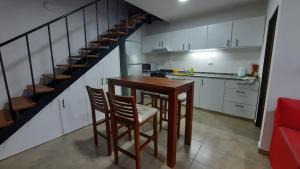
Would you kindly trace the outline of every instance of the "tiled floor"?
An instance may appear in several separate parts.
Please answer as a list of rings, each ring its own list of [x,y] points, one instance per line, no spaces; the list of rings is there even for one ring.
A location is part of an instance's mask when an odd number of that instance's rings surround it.
[[[183,133],[184,125],[182,125],[181,132],[181,136],[178,142],[177,155],[177,164],[175,168],[182,169],[269,169],[271,168],[267,157],[257,153],[257,142],[259,134],[259,129],[249,122],[199,110],[194,111],[193,135],[192,146],[185,146],[183,143]],[[7,159],[0,161],[0,169],[15,169],[19,168],[26,169],[133,169],[135,165],[134,161],[126,156],[120,153],[120,160],[119,165],[115,165],[113,161],[114,159],[113,155],[109,157],[107,155],[105,142],[100,138],[101,144],[98,149],[95,149],[92,136],[92,131],[91,127],[87,127],[80,130],[37,147]],[[144,150],[142,154],[142,169],[163,169],[168,168],[166,165],[166,158],[167,132],[166,127],[159,133],[159,155],[157,159],[153,155],[153,144],[149,144]],[[132,146],[129,142],[124,145],[132,149]],[[147,130],[148,126],[143,130]]]

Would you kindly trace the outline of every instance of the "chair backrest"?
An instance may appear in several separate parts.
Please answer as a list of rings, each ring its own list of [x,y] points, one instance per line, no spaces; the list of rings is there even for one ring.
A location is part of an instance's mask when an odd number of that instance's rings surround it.
[[[156,72],[151,72],[150,75],[150,77],[161,77],[166,78],[166,74],[160,71],[154,71]]]
[[[97,110],[104,113],[109,113],[109,110],[107,101],[103,89],[97,89],[87,86],[86,87],[89,97],[90,103],[92,111]]]
[[[113,95],[107,92],[108,100],[110,105],[112,118],[116,120],[117,122],[125,124],[135,124],[138,119],[137,107],[136,106],[135,98],[131,96],[129,97]]]

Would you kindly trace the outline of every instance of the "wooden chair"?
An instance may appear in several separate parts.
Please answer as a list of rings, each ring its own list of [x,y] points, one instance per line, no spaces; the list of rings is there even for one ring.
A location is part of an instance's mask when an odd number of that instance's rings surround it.
[[[159,123],[160,127],[159,128],[160,132],[162,129],[162,122],[164,121],[168,122],[167,114],[168,112],[168,96],[166,95],[160,95],[160,119]],[[178,113],[177,130],[177,138],[179,138],[180,132],[180,127],[181,119],[185,118],[185,114],[182,114],[181,109],[181,107],[182,103],[186,101],[186,93],[183,93],[178,96]]]
[[[128,97],[112,95],[107,93],[111,109],[112,120],[112,124],[113,140],[115,159],[115,163],[118,163],[118,153],[119,151],[132,158],[136,160],[136,168],[139,169],[141,168],[141,162],[140,158],[141,150],[148,144],[152,141],[154,142],[154,153],[156,158],[158,152],[157,137],[157,113],[158,109],[142,105],[137,105],[134,97]],[[121,148],[118,144],[118,140],[122,137],[118,136],[118,131],[117,124],[123,124],[121,125],[131,126],[134,131],[135,149],[135,154],[129,152]],[[140,132],[141,126],[152,119],[153,127],[153,135],[151,136],[145,134]],[[140,142],[140,135],[148,139],[142,144]]]
[[[93,127],[94,141],[97,148],[98,144],[98,135],[99,135],[107,140],[107,143],[108,155],[111,155],[112,150],[111,149],[111,128],[110,119],[111,121],[110,113],[107,101],[103,89],[97,89],[86,86],[86,87],[89,97],[91,107],[92,115],[92,123]],[[105,123],[106,129],[106,135],[97,130],[97,126],[102,124]],[[96,120],[96,110],[100,112],[100,113],[104,113],[105,117],[105,118],[99,121]],[[129,140],[131,140],[131,134],[129,126],[128,129],[126,132],[128,133]],[[121,127],[125,127],[123,126],[119,126],[119,128]]]

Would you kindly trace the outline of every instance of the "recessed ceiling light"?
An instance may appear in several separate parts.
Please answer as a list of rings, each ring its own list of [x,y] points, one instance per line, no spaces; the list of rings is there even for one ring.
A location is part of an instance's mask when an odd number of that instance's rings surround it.
[[[177,0],[180,2],[186,2],[190,0],[188,0]]]

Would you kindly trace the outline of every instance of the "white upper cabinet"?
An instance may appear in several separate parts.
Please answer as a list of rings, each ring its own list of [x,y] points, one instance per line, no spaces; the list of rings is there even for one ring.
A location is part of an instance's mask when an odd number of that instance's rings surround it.
[[[207,46],[207,26],[202,26],[200,27],[192,28],[187,30],[187,42],[188,42],[187,46],[188,50],[192,50],[205,49]]]
[[[170,45],[171,46],[170,49],[172,51],[183,51],[187,50],[187,42],[188,44],[187,37],[187,29],[183,30],[175,31],[171,32]]]
[[[229,48],[231,45],[232,24],[232,22],[224,22],[226,23],[221,23],[210,25],[208,25],[208,31],[207,44],[207,48]]]
[[[201,26],[203,27],[199,27],[188,29],[187,29],[176,31],[171,32],[171,51],[186,51],[191,50],[204,49],[206,48],[207,32],[207,26]]]
[[[265,18],[266,17],[262,16],[261,17],[249,18],[247,19],[237,20],[233,22],[232,41],[233,41],[232,46],[233,48],[242,47],[255,47],[262,46],[264,33],[265,23]]]
[[[153,51],[154,50],[164,49],[168,49],[169,51],[170,45],[170,32],[166,32],[168,33],[162,33],[154,35],[147,36],[143,38],[142,43],[142,52],[145,53],[149,53]]]

